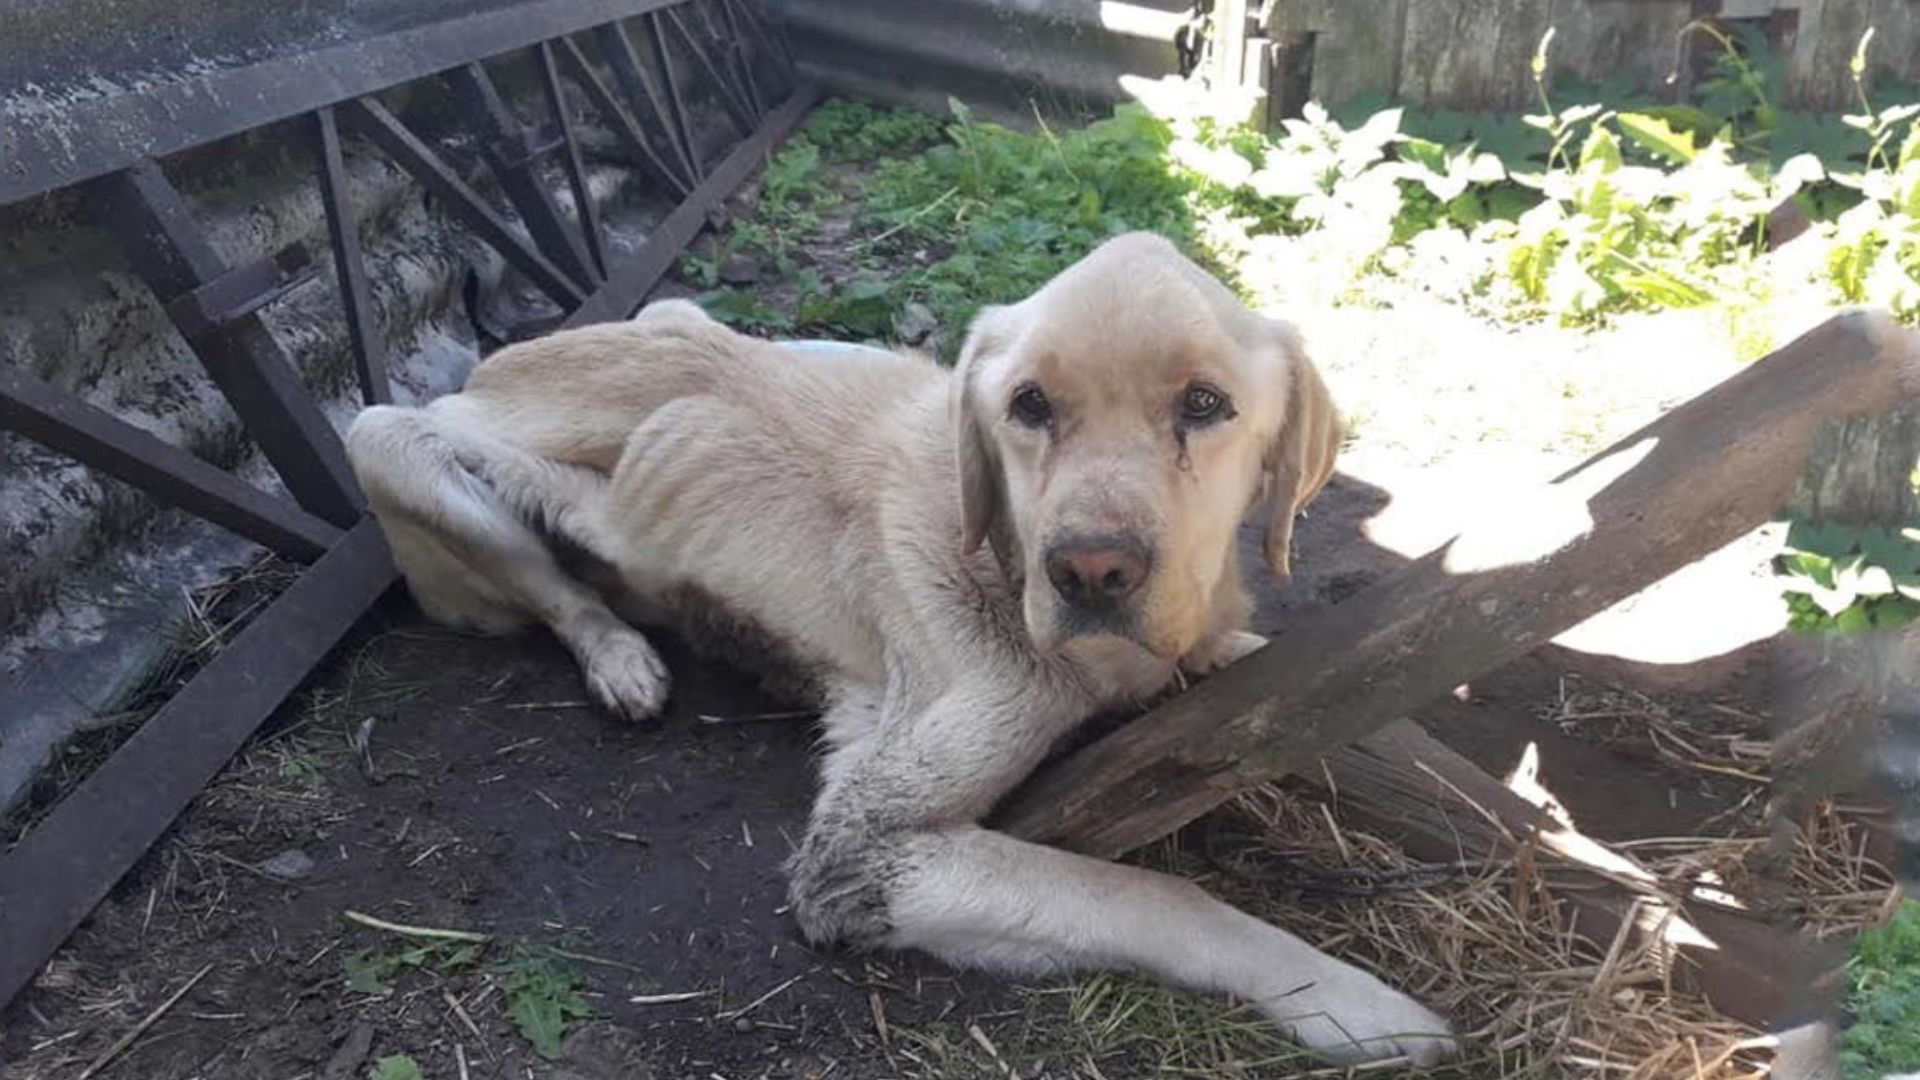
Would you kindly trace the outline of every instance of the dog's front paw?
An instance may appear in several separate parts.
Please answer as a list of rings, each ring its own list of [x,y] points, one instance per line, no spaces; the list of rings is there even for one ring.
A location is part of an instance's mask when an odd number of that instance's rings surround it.
[[[1438,1064],[1456,1055],[1460,1047],[1447,1021],[1428,1008],[1363,971],[1350,968],[1263,1003],[1265,1011],[1300,1043],[1340,1065],[1354,1065],[1400,1058],[1423,1068]]]
[[[665,704],[670,688],[670,676],[659,656],[642,635],[628,628],[609,629],[598,637],[591,646],[581,650],[580,660],[589,693],[597,703],[630,721],[640,721],[657,715]]]
[[[1233,631],[1205,641],[1180,661],[1180,669],[1187,674],[1199,676],[1210,674],[1233,663],[1265,646],[1269,640],[1260,634],[1244,631]]]

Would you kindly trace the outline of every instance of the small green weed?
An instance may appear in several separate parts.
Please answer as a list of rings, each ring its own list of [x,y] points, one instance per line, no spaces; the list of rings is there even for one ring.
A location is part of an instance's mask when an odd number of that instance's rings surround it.
[[[282,778],[304,786],[315,786],[323,781],[323,769],[321,761],[315,755],[307,753],[286,752],[281,754],[278,764],[278,773]]]
[[[1920,1071],[1920,901],[1905,901],[1887,925],[1862,934],[1855,942],[1848,968],[1849,988],[1846,1007],[1852,1021],[1840,1038],[1840,1058],[1843,1080],[1877,1080],[1890,1074]]]
[[[396,951],[360,950],[343,958],[346,987],[350,992],[369,995],[384,993],[395,975],[406,968],[425,968],[446,975],[470,969],[478,960],[484,948],[481,944],[446,941],[431,941]]]
[[[701,294],[697,300],[713,318],[745,330],[763,330],[773,332],[787,332],[795,326],[793,317],[782,311],[766,304],[753,294],[728,287],[719,287]]]
[[[1920,527],[1894,528],[1832,524],[1811,525],[1797,520],[1790,525],[1783,552],[1775,558],[1775,572],[1783,577],[1790,627],[1797,630],[1855,632],[1901,625],[1920,617]]]
[[[802,130],[805,138],[820,148],[830,162],[864,162],[883,157],[898,157],[919,153],[941,142],[945,136],[938,122],[923,114],[908,110],[882,108],[858,101],[834,99],[816,109]]]
[[[540,1056],[551,1060],[559,1057],[565,1035],[573,1021],[596,1015],[597,1010],[579,991],[584,982],[578,971],[551,952],[517,945],[510,959],[494,973],[506,998],[509,1014],[519,1032]]]
[[[425,1080],[423,1071],[416,1061],[408,1055],[401,1054],[382,1057],[375,1062],[371,1074],[371,1080]]]

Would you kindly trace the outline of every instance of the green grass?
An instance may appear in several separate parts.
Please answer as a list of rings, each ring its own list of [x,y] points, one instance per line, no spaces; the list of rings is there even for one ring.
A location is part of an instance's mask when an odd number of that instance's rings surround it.
[[[1920,1071],[1920,902],[1907,900],[1887,925],[1864,934],[1854,944],[1848,970],[1849,991],[1846,1003],[1851,1022],[1841,1037],[1840,1054],[1843,1080],[1877,1080],[1889,1074]]]
[[[1810,116],[1779,109],[1783,66],[1756,35],[1698,24],[1686,33],[1709,36],[1719,52],[1685,104],[1657,104],[1620,85],[1586,86],[1554,78],[1549,37],[1533,59],[1538,108],[1521,116],[1407,110],[1380,100],[1350,102],[1334,113],[1314,106],[1273,135],[1218,121],[1193,101],[1151,112],[1133,103],[1084,128],[1016,130],[980,121],[956,101],[945,119],[849,101],[827,102],[769,164],[758,209],[682,269],[717,316],[749,330],[885,340],[907,304],[927,306],[949,357],[979,306],[1018,299],[1115,232],[1144,228],[1178,240],[1253,299],[1273,299],[1279,269],[1258,238],[1321,233],[1340,238],[1345,257],[1324,269],[1356,281],[1406,264],[1388,255],[1440,230],[1468,237],[1479,269],[1468,278],[1436,286],[1493,319],[1599,326],[1626,312],[1715,306],[1743,357],[1767,352],[1772,283],[1762,270],[1768,210],[1791,198],[1812,216],[1824,257],[1805,288],[1838,303],[1874,303],[1920,325],[1920,105],[1889,104],[1914,91],[1875,80],[1867,37],[1850,65],[1858,97],[1853,116]],[[793,301],[777,303],[720,283],[722,265],[745,252],[798,291]],[[829,212],[852,218],[850,235],[833,238],[834,253],[850,266],[818,267],[804,249]],[[862,170],[850,185],[833,170]]]
[[[887,339],[897,316],[909,302],[926,306],[943,332],[944,353],[950,357],[980,306],[1020,299],[1113,234],[1142,228],[1183,240],[1192,236],[1191,185],[1166,157],[1173,129],[1138,107],[1123,107],[1110,119],[1067,132],[1021,132],[978,121],[957,101],[946,125],[917,114],[832,100],[771,160],[760,200],[751,217],[734,225],[710,253],[684,259],[681,273],[708,290],[700,299],[715,316],[750,331],[785,333],[798,331],[861,339]],[[825,174],[831,163],[860,161],[872,169],[859,183],[862,198],[852,213],[853,238],[840,253],[850,257],[852,272],[839,281],[823,282],[817,269],[796,260],[800,244],[843,199]],[[719,285],[722,267],[739,254],[750,254],[778,278],[798,284],[799,298],[791,309],[778,308],[747,292]]]

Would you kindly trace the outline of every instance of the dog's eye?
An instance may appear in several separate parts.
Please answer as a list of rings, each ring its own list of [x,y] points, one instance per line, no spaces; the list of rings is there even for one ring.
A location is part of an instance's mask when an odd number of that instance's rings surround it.
[[[1020,389],[1012,398],[1009,409],[1010,415],[1021,424],[1033,428],[1044,428],[1051,423],[1053,415],[1052,407],[1046,396],[1037,386],[1027,385]]]
[[[1208,386],[1195,385],[1188,388],[1181,401],[1181,419],[1184,423],[1194,425],[1210,423],[1221,418],[1229,413],[1228,401],[1224,394]]]

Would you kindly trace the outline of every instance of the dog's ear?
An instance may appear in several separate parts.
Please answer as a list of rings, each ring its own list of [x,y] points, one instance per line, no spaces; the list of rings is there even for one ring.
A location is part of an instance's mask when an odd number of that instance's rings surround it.
[[[1291,542],[1295,516],[1317,496],[1332,474],[1343,434],[1334,402],[1296,329],[1287,324],[1272,320],[1273,336],[1284,373],[1285,413],[1267,454],[1266,466],[1269,519],[1264,541],[1265,555],[1275,579],[1283,583],[1290,579]]]
[[[1004,487],[997,453],[986,429],[976,387],[977,372],[982,359],[1005,347],[1011,308],[992,306],[982,309],[973,322],[958,359],[952,381],[951,408],[963,525],[962,551],[971,554],[992,534],[998,518],[1006,512]]]

